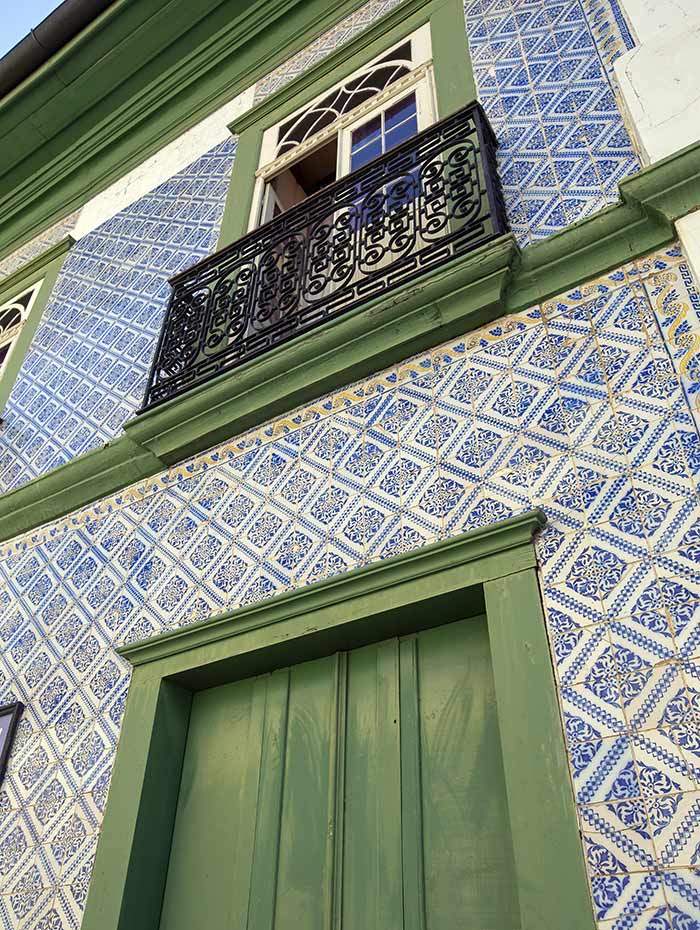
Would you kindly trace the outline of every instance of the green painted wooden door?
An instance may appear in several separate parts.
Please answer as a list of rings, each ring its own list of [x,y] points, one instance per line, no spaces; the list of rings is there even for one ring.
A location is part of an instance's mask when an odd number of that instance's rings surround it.
[[[393,639],[195,694],[193,703],[160,930],[515,930],[520,923],[486,623],[481,617],[455,622],[405,638]]]

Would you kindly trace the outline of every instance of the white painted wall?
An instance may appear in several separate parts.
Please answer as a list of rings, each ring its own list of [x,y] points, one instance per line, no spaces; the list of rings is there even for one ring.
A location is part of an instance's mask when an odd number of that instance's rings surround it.
[[[170,143],[84,205],[74,229],[71,234],[76,240],[81,238],[174,175],[189,165],[206,152],[230,136],[228,124],[253,105],[254,85],[241,94]]]
[[[621,0],[629,24],[639,44],[615,61],[615,72],[625,110],[625,118],[644,163],[651,164],[700,139],[700,0]]]

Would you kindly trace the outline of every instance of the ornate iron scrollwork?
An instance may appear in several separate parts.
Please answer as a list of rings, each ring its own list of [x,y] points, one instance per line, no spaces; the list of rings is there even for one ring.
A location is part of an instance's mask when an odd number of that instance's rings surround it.
[[[434,125],[172,279],[173,291],[151,372],[144,407],[155,405],[259,355],[264,351],[506,232],[507,225],[495,160],[496,141],[480,106],[475,103]]]

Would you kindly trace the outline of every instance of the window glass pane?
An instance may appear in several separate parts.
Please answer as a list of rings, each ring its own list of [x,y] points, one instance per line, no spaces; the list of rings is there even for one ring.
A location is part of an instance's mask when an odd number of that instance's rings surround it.
[[[385,127],[387,131],[398,124],[413,116],[415,117],[416,111],[416,101],[415,94],[410,94],[409,96],[394,104],[385,111]]]
[[[351,155],[351,170],[355,170],[368,162],[374,158],[382,154],[382,146],[380,137],[357,151],[353,151]]]
[[[378,138],[381,131],[381,117],[378,115],[370,120],[353,130],[352,135],[352,150],[353,152],[371,140]]]
[[[418,130],[416,117],[414,116],[405,122],[399,124],[386,133],[385,142],[385,150],[388,151],[407,139],[416,134]]]

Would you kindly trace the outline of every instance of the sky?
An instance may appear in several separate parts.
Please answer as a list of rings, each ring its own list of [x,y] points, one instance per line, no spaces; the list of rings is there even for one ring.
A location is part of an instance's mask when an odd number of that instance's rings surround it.
[[[0,17],[0,57],[8,51],[34,27],[40,23],[53,9],[60,5],[61,0],[6,0],[2,4],[2,13]]]

